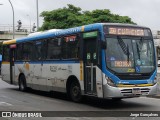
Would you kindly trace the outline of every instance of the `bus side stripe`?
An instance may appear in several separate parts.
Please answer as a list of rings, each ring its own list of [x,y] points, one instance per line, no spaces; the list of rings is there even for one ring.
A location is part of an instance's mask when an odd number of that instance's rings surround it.
[[[14,39],[12,40],[5,41],[4,40],[3,45],[15,44],[16,43],[16,39]]]
[[[80,80],[83,80],[83,61],[80,61]]]
[[[47,64],[76,64],[81,62],[78,61],[26,61],[27,62],[31,64],[42,64],[40,63]],[[15,61],[15,64],[24,64],[25,61],[20,61]]]
[[[3,61],[2,64],[10,64],[10,62],[7,62]]]

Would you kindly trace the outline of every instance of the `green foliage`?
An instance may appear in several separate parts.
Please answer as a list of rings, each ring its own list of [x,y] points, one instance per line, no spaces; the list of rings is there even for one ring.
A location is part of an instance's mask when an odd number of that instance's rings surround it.
[[[81,11],[83,10],[79,7],[76,7],[70,4],[67,5],[69,6],[62,8],[60,8],[55,10],[49,11],[45,11],[41,13],[41,17],[44,17],[44,22],[42,26],[39,30],[57,29],[63,29],[73,27],[80,26],[93,23],[102,23],[106,22],[117,23],[125,23],[136,24],[127,16],[120,16],[116,14],[112,14],[109,9],[100,10],[86,11]]]

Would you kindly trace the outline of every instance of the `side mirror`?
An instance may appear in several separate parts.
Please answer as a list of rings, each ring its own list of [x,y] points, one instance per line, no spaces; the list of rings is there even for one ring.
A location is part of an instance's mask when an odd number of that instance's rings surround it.
[[[105,41],[102,41],[101,44],[101,48],[103,49],[107,49],[107,45]]]

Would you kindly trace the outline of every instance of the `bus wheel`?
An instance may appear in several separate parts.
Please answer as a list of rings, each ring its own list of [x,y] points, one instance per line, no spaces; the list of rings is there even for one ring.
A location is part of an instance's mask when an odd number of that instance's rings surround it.
[[[113,101],[121,101],[123,99],[121,98],[112,98]]]
[[[19,90],[22,91],[26,91],[27,89],[25,76],[23,75],[21,75],[19,79]]]
[[[75,102],[80,102],[82,99],[80,86],[78,82],[77,81],[73,81],[70,86],[70,98]]]

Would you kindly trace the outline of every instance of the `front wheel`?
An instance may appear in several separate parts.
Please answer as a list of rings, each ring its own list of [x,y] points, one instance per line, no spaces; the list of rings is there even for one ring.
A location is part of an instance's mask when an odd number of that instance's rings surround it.
[[[75,81],[73,81],[70,86],[70,98],[75,102],[80,102],[82,100],[81,89],[79,83]]]
[[[19,79],[19,90],[22,91],[26,91],[27,89],[25,76],[23,75],[21,75]]]
[[[112,98],[113,101],[121,101],[123,99],[121,98]]]

